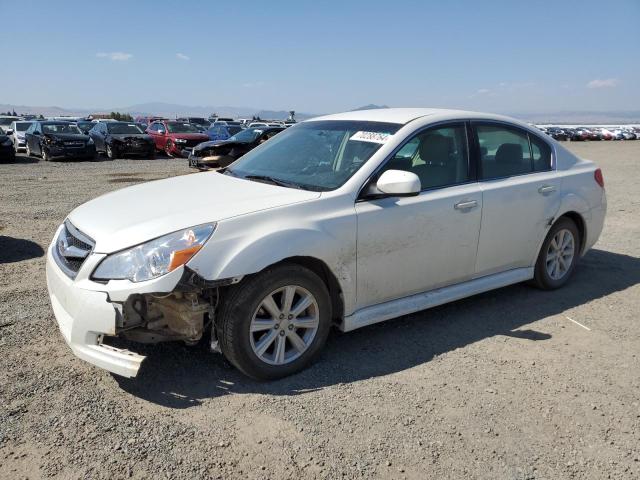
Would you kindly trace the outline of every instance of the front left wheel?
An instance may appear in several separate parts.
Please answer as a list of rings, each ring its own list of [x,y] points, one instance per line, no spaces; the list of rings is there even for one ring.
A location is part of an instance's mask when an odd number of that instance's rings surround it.
[[[231,363],[248,376],[258,380],[270,380],[284,377],[302,370],[318,356],[327,339],[331,322],[331,301],[326,285],[315,273],[299,265],[281,265],[266,270],[245,280],[240,284],[229,288],[216,322],[217,334],[223,354]]]

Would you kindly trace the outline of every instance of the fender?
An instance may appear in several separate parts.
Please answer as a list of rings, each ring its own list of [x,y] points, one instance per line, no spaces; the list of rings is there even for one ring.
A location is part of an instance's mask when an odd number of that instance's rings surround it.
[[[574,193],[566,193],[562,198],[558,209],[555,216],[551,220],[548,225],[549,229],[557,220],[557,219],[569,212],[576,212],[582,217],[585,230],[585,239],[582,240],[586,242],[586,236],[588,227],[588,223],[591,215],[588,203],[581,197]],[[538,246],[532,259],[531,266],[535,266],[538,256],[548,232],[548,228],[546,233],[539,242]]]
[[[305,221],[298,215],[274,216],[265,221],[261,221],[260,217],[251,215],[221,222],[210,240],[200,252],[189,262],[188,266],[206,280],[218,280],[241,277],[258,272],[285,259],[299,256],[315,258],[325,263],[339,282],[344,298],[345,312],[350,312],[355,304],[356,248],[356,220],[354,214],[325,219],[321,222]]]

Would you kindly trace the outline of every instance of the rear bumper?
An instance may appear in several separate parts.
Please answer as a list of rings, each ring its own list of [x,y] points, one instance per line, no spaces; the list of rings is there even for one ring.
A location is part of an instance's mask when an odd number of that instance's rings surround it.
[[[141,363],[145,357],[125,350],[121,350],[102,344],[103,335],[116,335],[116,320],[118,313],[113,304],[109,303],[107,293],[80,288],[62,272],[55,262],[50,248],[47,254],[46,269],[47,283],[52,307],[60,330],[65,340],[75,355],[85,361],[114,373],[127,377],[134,377],[137,373]]]

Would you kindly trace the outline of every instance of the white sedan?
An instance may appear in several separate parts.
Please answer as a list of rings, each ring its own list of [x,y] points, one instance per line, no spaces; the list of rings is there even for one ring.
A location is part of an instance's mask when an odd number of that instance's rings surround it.
[[[591,162],[580,159],[549,137],[522,122],[500,116],[462,111],[422,109],[379,109],[324,116],[294,125],[221,171],[194,174],[137,185],[96,198],[72,211],[58,230],[47,254],[47,278],[51,301],[62,334],[77,357],[122,376],[135,376],[144,356],[109,345],[115,335],[133,342],[183,341],[192,344],[211,337],[211,346],[248,376],[270,380],[300,371],[318,355],[332,326],[347,331],[525,280],[543,289],[556,289],[568,282],[579,258],[597,241],[603,227],[606,201],[602,172]]]

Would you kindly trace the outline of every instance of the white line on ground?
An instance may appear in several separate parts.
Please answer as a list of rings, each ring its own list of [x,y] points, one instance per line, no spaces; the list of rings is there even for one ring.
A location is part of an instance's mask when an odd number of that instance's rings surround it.
[[[564,317],[566,318],[577,325],[589,331],[591,331],[591,329],[582,324],[567,316]]]

